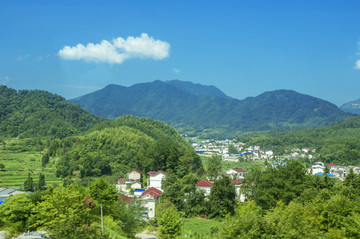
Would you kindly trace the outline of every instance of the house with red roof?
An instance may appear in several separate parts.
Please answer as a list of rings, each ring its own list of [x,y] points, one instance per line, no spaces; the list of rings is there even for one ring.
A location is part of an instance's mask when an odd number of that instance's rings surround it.
[[[240,168],[232,168],[234,169],[230,169],[225,172],[229,177],[239,179],[243,179],[247,176],[248,172],[244,169]]]
[[[162,182],[165,178],[167,175],[167,173],[161,170],[157,171],[153,171],[149,172],[148,188],[153,187],[157,189],[162,191],[161,186],[162,188]]]
[[[127,179],[130,181],[139,181],[140,183],[141,179],[141,175],[142,173],[138,170],[133,170],[127,173]]]
[[[245,195],[241,193],[241,189],[242,181],[244,180],[240,180],[238,179],[236,180],[232,180],[232,182],[233,182],[235,186],[236,194],[237,198],[242,202],[246,201],[245,200]]]
[[[205,196],[209,196],[211,191],[211,187],[214,185],[212,183],[208,181],[203,179],[204,180],[199,181],[195,186],[197,190],[203,190]]]
[[[147,214],[149,219],[151,219],[155,217],[155,208],[156,202],[159,197],[162,193],[162,191],[157,189],[158,188],[150,187],[142,193],[140,199],[143,205],[146,209],[145,213]]]

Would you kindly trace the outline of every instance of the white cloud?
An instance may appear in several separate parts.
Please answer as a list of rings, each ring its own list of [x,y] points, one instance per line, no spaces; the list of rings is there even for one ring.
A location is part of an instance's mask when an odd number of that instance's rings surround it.
[[[4,76],[6,77],[0,78],[0,84],[3,85],[4,85],[10,81],[10,78],[8,76]]]
[[[360,69],[360,60],[357,60],[355,64],[355,69]]]
[[[134,37],[130,36],[125,39],[121,37],[112,40],[111,42],[104,40],[97,44],[89,43],[86,46],[79,44],[73,47],[67,45],[58,52],[60,57],[66,60],[84,60],[88,62],[118,64],[122,64],[125,60],[133,58],[139,58],[143,59],[148,58],[157,60],[161,60],[169,56],[170,44],[164,41],[156,40],[152,37],[149,37],[147,33],[142,33],[140,37]]]
[[[355,64],[355,68],[354,66],[355,69],[360,69],[360,59],[358,59]],[[360,41],[357,42],[357,43],[359,50],[358,48],[359,51],[357,53],[358,56],[360,56]]]
[[[175,68],[172,70],[176,73],[180,73],[181,71],[179,69]]]

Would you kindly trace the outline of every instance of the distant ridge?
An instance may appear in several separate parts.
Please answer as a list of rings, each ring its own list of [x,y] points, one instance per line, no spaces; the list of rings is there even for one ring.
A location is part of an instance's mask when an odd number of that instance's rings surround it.
[[[109,85],[102,89],[69,101],[79,105],[93,114],[106,118],[115,118],[121,115],[129,114],[141,117],[146,117],[163,121],[185,132],[208,131],[225,137],[239,132],[260,131],[275,129],[313,128],[332,124],[353,116],[340,110],[336,105],[312,96],[301,94],[291,90],[279,90],[267,92],[255,97],[249,97],[243,100],[234,99],[227,96],[214,86],[210,87],[177,80],[164,82],[158,80],[153,82],[137,84],[127,87],[116,85]]]
[[[351,101],[344,104],[340,107],[340,109],[346,112],[348,112],[356,114],[360,114],[360,99],[352,101]]]

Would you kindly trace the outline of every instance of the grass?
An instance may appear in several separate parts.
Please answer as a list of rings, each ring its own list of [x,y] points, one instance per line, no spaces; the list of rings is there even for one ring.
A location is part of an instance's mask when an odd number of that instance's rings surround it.
[[[33,147],[26,146],[24,140],[13,140],[6,145],[11,144],[11,147],[0,146],[0,162],[5,165],[4,169],[0,171],[0,187],[22,187],[24,183],[28,176],[29,171],[33,179],[34,183],[37,183],[40,173],[44,173],[47,185],[57,184],[63,182],[55,176],[55,162],[50,162],[47,167],[43,168],[41,164],[42,153],[38,151]],[[16,150],[22,147],[23,145],[26,150]]]
[[[212,230],[215,231],[220,229],[222,225],[221,221],[207,219],[197,218],[192,218],[190,219],[185,219],[184,222],[183,231],[180,237],[180,238],[184,238],[186,233],[187,236],[191,235],[195,235],[193,234],[202,235],[211,235]]]

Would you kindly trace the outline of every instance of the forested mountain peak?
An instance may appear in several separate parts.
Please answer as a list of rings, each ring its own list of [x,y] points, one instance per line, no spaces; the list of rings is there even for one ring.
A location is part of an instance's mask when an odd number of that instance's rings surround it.
[[[127,87],[111,85],[105,88],[70,101],[79,105],[93,114],[106,118],[115,118],[122,115],[127,114],[164,121],[175,127],[182,132],[192,135],[196,131],[207,131],[206,137],[234,137],[234,134],[251,131],[265,131],[275,128],[279,130],[295,128],[312,128],[327,125],[344,120],[352,115],[342,111],[335,105],[324,100],[290,90],[278,90],[265,92],[255,97],[249,97],[243,100],[235,99],[228,97],[215,87],[203,86],[189,82],[185,82],[176,80],[164,82],[158,80],[153,82],[143,83]]]
[[[63,97],[41,90],[21,90],[17,91],[2,85],[0,88],[0,128],[1,136],[9,136],[14,137],[19,136],[23,137],[46,136],[52,136],[61,138],[87,130],[95,124],[101,121],[98,117],[89,113],[78,106],[68,102]]]

